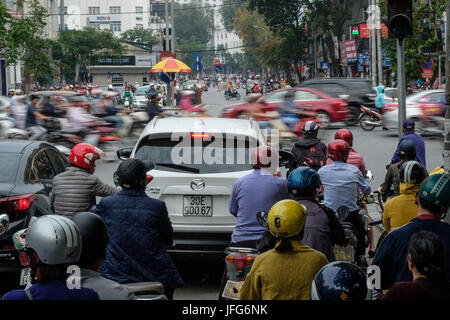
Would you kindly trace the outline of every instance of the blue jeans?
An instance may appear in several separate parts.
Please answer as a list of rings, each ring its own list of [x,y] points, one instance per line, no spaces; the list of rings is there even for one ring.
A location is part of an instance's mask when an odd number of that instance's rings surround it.
[[[296,117],[287,116],[283,116],[281,119],[281,121],[283,121],[291,130],[299,121],[300,120]]]

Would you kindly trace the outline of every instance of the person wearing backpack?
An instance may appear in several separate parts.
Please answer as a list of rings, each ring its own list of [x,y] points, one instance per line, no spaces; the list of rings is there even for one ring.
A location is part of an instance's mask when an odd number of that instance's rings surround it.
[[[294,156],[293,160],[290,165],[290,171],[294,170],[298,167],[306,166],[311,168],[317,171],[326,164],[327,156],[327,149],[326,145],[317,138],[318,134],[319,127],[317,123],[313,121],[308,121],[303,124],[302,131],[305,137],[301,140],[296,142],[293,147],[291,152],[292,152]]]

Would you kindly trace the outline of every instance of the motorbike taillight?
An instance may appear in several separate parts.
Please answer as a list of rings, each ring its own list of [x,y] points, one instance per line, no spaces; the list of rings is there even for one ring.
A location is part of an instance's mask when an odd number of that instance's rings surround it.
[[[242,270],[244,269],[246,265],[252,265],[254,261],[255,257],[253,256],[248,256],[244,253],[241,253],[233,255],[228,255],[225,260],[229,263],[234,265],[238,270]]]
[[[20,252],[19,255],[19,259],[22,267],[29,267],[30,265],[30,263],[28,255],[24,252]]]

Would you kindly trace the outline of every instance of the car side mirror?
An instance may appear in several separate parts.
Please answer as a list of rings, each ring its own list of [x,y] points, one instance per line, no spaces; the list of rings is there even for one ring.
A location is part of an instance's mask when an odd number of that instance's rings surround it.
[[[267,221],[268,213],[264,211],[259,211],[256,215],[258,223],[262,226],[265,227],[267,227]]]
[[[291,162],[294,156],[293,155],[291,152],[283,150],[279,150],[279,157],[280,155],[279,166],[282,167],[287,167]]]
[[[123,148],[116,151],[117,155],[120,160],[125,160],[129,159],[133,150],[133,147],[126,147],[128,148]]]

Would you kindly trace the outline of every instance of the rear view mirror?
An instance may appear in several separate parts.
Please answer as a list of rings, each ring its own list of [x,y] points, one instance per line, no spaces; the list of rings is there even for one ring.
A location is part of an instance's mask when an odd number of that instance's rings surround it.
[[[128,148],[123,148],[116,151],[117,155],[120,160],[125,160],[129,159],[133,150],[133,147],[126,147]]]
[[[366,174],[366,178],[370,183],[374,178],[374,177],[371,171],[372,170],[367,170]]]
[[[287,151],[281,150],[279,150],[280,159],[279,166],[282,167],[287,167],[291,162],[293,158],[294,157],[292,153]]]
[[[265,227],[267,227],[267,221],[268,213],[264,211],[259,211],[256,215],[258,223],[262,226]]]
[[[9,227],[9,218],[8,214],[0,214],[0,235],[1,235],[8,231]]]

